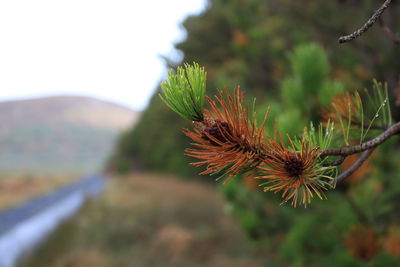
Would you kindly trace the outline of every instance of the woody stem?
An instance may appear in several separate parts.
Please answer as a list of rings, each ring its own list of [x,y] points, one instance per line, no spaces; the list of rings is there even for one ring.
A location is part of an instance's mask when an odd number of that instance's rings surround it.
[[[392,1],[393,0],[386,0],[374,13],[368,20],[365,24],[358,29],[352,33],[348,35],[340,37],[339,39],[339,43],[342,43],[350,41],[360,36],[366,32],[380,17],[384,11],[388,8]]]
[[[366,151],[365,151],[357,161],[349,168],[336,177],[334,181],[335,183],[340,182],[348,177],[356,171],[368,158],[372,153],[374,149],[370,149]]]
[[[359,145],[342,147],[340,148],[335,148],[322,150],[320,155],[323,156],[335,155],[346,156],[362,152],[376,147],[381,144],[392,136],[400,133],[400,122],[397,122],[388,128],[381,134],[375,138],[363,143]]]

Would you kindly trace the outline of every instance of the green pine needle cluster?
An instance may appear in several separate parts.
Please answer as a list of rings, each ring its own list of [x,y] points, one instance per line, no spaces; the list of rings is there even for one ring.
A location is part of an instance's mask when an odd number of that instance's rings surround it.
[[[309,129],[305,129],[304,134],[304,138],[306,138],[306,140],[310,142],[311,147],[318,147],[322,150],[329,148],[332,142],[333,137],[335,128],[333,122],[329,121],[327,121],[325,125],[320,124],[317,129],[311,121]],[[297,143],[296,147],[300,148],[301,146],[301,141],[300,139],[296,139],[295,146]]]
[[[188,64],[184,64],[184,68],[178,67],[175,75],[173,71],[169,71],[167,81],[161,83],[161,87],[163,94],[159,96],[166,104],[169,107],[183,118],[194,121],[203,121],[203,110],[206,86],[206,72],[204,71],[204,67],[200,67],[197,63],[193,63],[193,65]]]

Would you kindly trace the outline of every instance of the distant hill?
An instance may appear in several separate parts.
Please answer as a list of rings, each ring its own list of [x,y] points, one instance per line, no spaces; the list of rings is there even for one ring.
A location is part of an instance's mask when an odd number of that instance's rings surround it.
[[[100,168],[111,152],[114,143],[120,131],[134,125],[138,119],[139,113],[125,107],[109,102],[87,97],[71,96],[60,96],[14,101],[0,102],[0,172],[21,171],[49,172],[56,171],[68,171],[89,172]]]

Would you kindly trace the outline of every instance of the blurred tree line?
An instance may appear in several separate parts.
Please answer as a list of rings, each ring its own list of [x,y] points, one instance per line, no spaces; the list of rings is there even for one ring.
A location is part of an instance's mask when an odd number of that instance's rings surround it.
[[[323,107],[329,104],[332,97],[341,92],[372,87],[372,78],[389,83],[393,100],[399,99],[400,83],[400,47],[391,42],[377,24],[359,39],[348,44],[338,45],[337,38],[358,28],[383,1],[373,0],[294,1],[290,0],[210,0],[206,11],[200,15],[187,18],[183,25],[187,32],[187,38],[175,47],[184,53],[184,62],[197,62],[206,68],[208,94],[213,96],[215,88],[232,88],[238,85],[246,92],[248,100],[256,96],[260,115],[271,105],[270,121],[267,127],[271,128],[275,119],[281,131],[296,134],[310,121],[318,121]],[[366,164],[345,183],[334,191],[329,192],[327,201],[314,201],[308,209],[295,209],[285,206],[279,206],[279,201],[272,193],[262,193],[253,179],[238,177],[226,185],[221,185],[221,190],[226,198],[228,210],[233,213],[250,237],[258,242],[266,252],[266,258],[272,258],[283,265],[302,266],[363,266],[366,262],[373,266],[397,266],[400,260],[400,182],[400,153],[395,139],[380,147]],[[169,110],[155,94],[137,126],[121,136],[110,162],[111,168],[123,172],[138,168],[167,172],[193,177],[199,170],[187,164],[192,160],[184,156],[182,151],[189,146],[187,138],[180,131],[185,125],[185,121]],[[394,5],[384,14],[384,21],[393,29],[400,29],[400,22],[395,20],[400,11],[399,5]],[[399,120],[400,110],[393,101],[394,116]],[[355,158],[350,157],[344,165],[348,167]],[[169,62],[170,67],[175,67],[182,62]]]

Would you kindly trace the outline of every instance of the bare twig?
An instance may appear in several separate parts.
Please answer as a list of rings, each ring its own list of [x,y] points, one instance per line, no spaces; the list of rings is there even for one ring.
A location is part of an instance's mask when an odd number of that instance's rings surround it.
[[[341,165],[344,161],[346,157],[347,156],[339,156],[337,159],[330,163],[325,166],[337,166]]]
[[[373,148],[363,152],[363,153],[357,161],[349,168],[345,171],[343,172],[335,178],[334,183],[341,182],[352,174],[365,162],[372,153],[374,149],[375,148]]]
[[[339,38],[339,43],[344,43],[352,40],[358,37],[366,32],[378,19],[382,14],[389,6],[391,4],[392,0],[386,0],[379,9],[377,9],[374,13],[362,27],[350,34]]]
[[[398,122],[388,128],[381,134],[377,137],[369,141],[363,143],[359,145],[342,147],[340,148],[335,148],[323,150],[321,152],[321,156],[332,155],[338,155],[345,156],[354,154],[358,153],[374,148],[382,143],[392,136],[400,133],[400,122]]]
[[[333,162],[332,162],[331,166],[338,166],[342,164],[346,158],[346,156],[340,156],[340,157]]]
[[[394,33],[389,27],[385,25],[385,24],[381,17],[379,20],[379,22],[380,26],[387,36],[396,44],[400,44],[400,37],[399,35]]]

